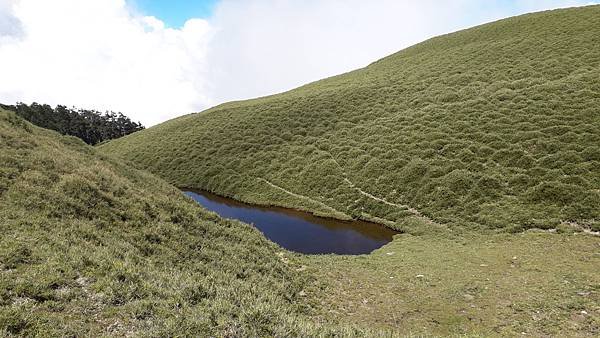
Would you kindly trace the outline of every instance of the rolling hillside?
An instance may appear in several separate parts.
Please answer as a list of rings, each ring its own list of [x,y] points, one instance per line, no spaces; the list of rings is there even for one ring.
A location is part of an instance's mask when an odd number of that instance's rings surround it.
[[[393,242],[368,256],[299,256],[284,251],[268,241],[251,226],[218,218],[160,179],[102,155],[78,139],[35,127],[12,113],[0,110],[0,309],[0,336],[132,336],[149,337],[182,336],[245,337],[249,336],[304,337],[390,337],[412,335],[490,335],[513,336],[526,332],[536,336],[598,336],[600,319],[597,237],[571,232],[560,234],[529,232],[517,235],[507,234],[460,236],[431,232],[420,236],[398,235]]]
[[[101,155],[78,139],[34,126],[12,113],[0,109],[0,256],[0,336],[158,336],[299,336],[314,335],[317,328],[302,319],[309,309],[301,292],[311,278],[305,273],[297,272],[299,265],[290,255],[268,241],[250,225],[224,220],[202,209],[172,186],[154,176],[128,167]]]
[[[532,228],[548,229],[563,226],[599,230],[600,198],[600,5],[537,13],[511,18],[434,38],[394,54],[356,71],[319,81],[282,94],[245,101],[227,103],[197,114],[188,115],[103,145],[101,150],[127,159],[180,187],[201,188],[249,202],[294,207],[333,217],[371,219],[405,231],[434,223],[457,228],[517,231]]]

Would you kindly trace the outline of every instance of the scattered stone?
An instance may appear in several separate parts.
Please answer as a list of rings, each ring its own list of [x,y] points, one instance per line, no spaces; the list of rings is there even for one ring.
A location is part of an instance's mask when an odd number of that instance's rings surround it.
[[[420,274],[416,275],[416,278],[424,278],[424,275]]]
[[[306,292],[303,290],[302,289],[299,293],[299,296],[303,297],[306,296]]]
[[[35,300],[32,299],[27,297],[18,297],[13,300],[13,305],[19,306],[23,306],[28,304],[35,303]]]
[[[387,252],[389,253],[385,253],[388,255],[394,255],[395,252]]]
[[[489,265],[485,264],[480,264],[480,267],[486,267]]]
[[[589,295],[591,293],[587,291],[579,291],[578,293],[577,291],[577,295],[585,297]]]
[[[84,287],[88,285],[89,285],[89,280],[87,278],[83,277],[80,277],[76,279],[76,281],[80,286]]]
[[[64,286],[57,289],[56,292],[59,297],[63,297],[69,294],[71,288]]]
[[[583,315],[588,315],[588,312],[584,310],[583,309],[580,313]]]

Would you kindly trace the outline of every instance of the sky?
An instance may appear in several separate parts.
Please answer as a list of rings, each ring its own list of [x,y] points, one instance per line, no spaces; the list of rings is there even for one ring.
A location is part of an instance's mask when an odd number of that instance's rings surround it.
[[[306,83],[362,67],[385,56],[431,37],[507,17],[535,11],[600,3],[586,0],[320,0],[6,0],[0,0],[0,103],[11,104],[17,102],[59,104],[89,109],[119,111],[148,126],[188,113],[197,112],[227,101],[250,98],[285,91]]]
[[[209,18],[218,2],[217,0],[132,0],[127,3],[135,10],[142,14],[155,16],[165,23],[167,27],[178,28],[183,27],[186,21],[192,18]]]

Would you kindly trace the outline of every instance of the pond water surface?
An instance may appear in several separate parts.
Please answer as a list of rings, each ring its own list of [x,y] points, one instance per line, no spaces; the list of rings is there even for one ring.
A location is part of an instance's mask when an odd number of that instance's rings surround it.
[[[378,224],[361,221],[343,221],[330,218],[317,217],[309,213],[280,207],[266,207],[248,204],[203,191],[194,191],[184,190],[185,194],[191,197],[205,208],[215,212],[225,218],[236,219],[253,225],[263,233],[270,240],[289,250],[307,254],[366,254],[388,243],[397,232]]]

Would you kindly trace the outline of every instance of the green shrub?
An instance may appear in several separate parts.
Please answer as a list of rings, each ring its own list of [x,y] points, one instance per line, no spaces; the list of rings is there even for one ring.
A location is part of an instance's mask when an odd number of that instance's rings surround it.
[[[527,191],[527,195],[529,200],[536,203],[540,203],[544,202],[558,204],[562,206],[580,199],[584,189],[578,186],[551,181],[552,182],[543,182]]]

